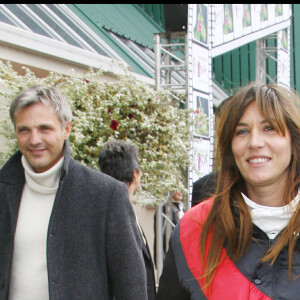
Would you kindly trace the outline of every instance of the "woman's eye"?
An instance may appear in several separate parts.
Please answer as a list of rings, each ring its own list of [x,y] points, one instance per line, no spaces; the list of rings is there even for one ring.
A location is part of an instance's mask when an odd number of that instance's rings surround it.
[[[265,127],[265,131],[273,131],[274,129],[274,127],[270,125],[269,125]]]
[[[243,135],[248,133],[248,130],[244,129],[240,129],[236,131],[236,135]]]

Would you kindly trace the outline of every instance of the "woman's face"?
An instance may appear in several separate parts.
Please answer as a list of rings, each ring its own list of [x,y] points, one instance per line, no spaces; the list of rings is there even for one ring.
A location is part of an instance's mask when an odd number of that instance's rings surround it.
[[[279,135],[268,121],[264,117],[260,112],[255,102],[253,100],[248,106],[244,112],[236,127],[231,146],[236,164],[244,179],[248,188],[253,190],[263,186],[267,186],[275,188],[284,187],[287,181],[288,168],[291,158],[292,149],[290,133],[286,127],[286,136]]]

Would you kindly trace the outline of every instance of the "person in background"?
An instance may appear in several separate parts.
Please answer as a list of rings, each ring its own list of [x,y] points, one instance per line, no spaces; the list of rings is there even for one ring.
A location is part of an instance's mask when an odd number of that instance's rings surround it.
[[[212,172],[200,178],[196,181],[193,183],[192,194],[191,207],[195,206],[195,205],[204,200],[209,198],[215,193],[216,189],[217,182],[218,176],[218,170],[215,168]],[[222,112],[232,97],[232,95],[224,100],[219,105],[215,110],[215,132],[217,132],[219,122],[221,115]],[[215,150],[217,146],[217,138],[215,134]]]
[[[183,202],[183,195],[182,191],[176,191],[173,193],[172,200],[172,221],[175,226],[181,218],[184,214],[185,210],[185,206]]]
[[[174,228],[180,219],[181,219],[185,212],[185,206],[183,202],[183,195],[182,191],[177,190],[179,191],[172,192],[171,202],[164,203],[162,207],[162,211],[166,216],[170,215],[168,214],[168,209],[172,210],[171,211],[170,216],[172,218],[168,221],[164,216],[163,219],[163,257],[165,257],[166,253],[167,246],[169,241],[168,240],[166,232],[167,230],[167,225],[169,222],[169,228],[171,228],[169,236],[172,232]],[[156,239],[157,235],[156,228],[156,212],[154,215],[154,260],[156,264],[157,256],[157,251],[156,246],[157,244]],[[172,222],[170,225],[170,221]]]
[[[134,145],[121,140],[115,140],[106,143],[101,149],[98,156],[98,161],[99,169],[104,173],[126,184],[128,189],[130,202],[133,202],[133,196],[140,186],[141,178],[141,171],[139,167],[138,148]],[[142,251],[147,275],[147,290],[148,300],[153,300],[156,292],[154,269],[153,261],[145,235],[139,223],[137,217],[136,219],[137,223],[143,243]]]
[[[240,89],[233,97],[222,113],[218,130],[217,161],[219,165],[219,173],[216,195],[188,210],[173,231],[159,284],[156,300],[208,299],[212,300],[269,299],[294,300],[299,299],[300,291],[300,205],[299,201],[300,171],[300,100],[295,92],[280,85],[253,83]]]
[[[5,164],[0,171],[0,299],[16,300],[93,299],[113,299],[142,300],[146,299],[146,273],[141,251],[142,245],[133,210],[129,200],[126,185],[110,177],[77,162],[71,156],[67,140],[71,131],[72,112],[66,98],[54,88],[40,85],[36,85],[22,91],[15,97],[10,106],[10,116],[15,129],[19,149]]]

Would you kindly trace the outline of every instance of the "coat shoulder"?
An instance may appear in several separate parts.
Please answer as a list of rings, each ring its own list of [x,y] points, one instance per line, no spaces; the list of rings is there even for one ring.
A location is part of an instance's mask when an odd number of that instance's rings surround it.
[[[67,174],[70,179],[77,184],[81,185],[83,188],[89,186],[90,188],[93,187],[98,190],[107,189],[119,189],[127,191],[127,187],[124,183],[117,180],[112,177],[105,174],[97,170],[91,168],[80,163],[73,159],[71,159],[69,165],[68,172]]]

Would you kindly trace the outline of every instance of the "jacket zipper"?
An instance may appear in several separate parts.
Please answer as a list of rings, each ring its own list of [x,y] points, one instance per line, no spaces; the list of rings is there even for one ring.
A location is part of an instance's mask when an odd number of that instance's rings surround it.
[[[274,241],[274,239],[269,239],[268,245],[269,243],[269,248],[273,245]]]

